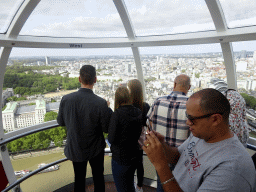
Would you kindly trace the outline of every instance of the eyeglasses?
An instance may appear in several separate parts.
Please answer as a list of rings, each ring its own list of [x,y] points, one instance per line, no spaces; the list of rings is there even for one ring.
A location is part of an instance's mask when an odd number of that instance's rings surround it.
[[[192,125],[194,125],[194,124],[193,120],[206,118],[211,116],[212,115],[217,114],[221,114],[221,115],[224,113],[212,113],[197,117],[192,116],[187,114],[187,112],[185,112],[187,118],[191,121]]]

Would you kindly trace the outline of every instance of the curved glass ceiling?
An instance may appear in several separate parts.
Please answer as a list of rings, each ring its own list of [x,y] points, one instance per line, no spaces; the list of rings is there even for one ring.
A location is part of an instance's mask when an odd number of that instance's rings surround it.
[[[254,0],[219,0],[220,2],[225,15],[226,21],[229,28],[241,27],[246,26],[256,25],[256,1]]]
[[[89,37],[93,38],[102,37],[127,37],[122,21],[112,0],[58,0],[54,1],[50,0],[41,0],[26,22],[19,35],[45,36],[62,37]],[[182,33],[212,30],[216,30],[210,15],[208,8],[204,0],[176,0],[172,1],[168,0],[123,0],[127,8],[136,36],[161,35]],[[219,0],[222,8],[229,28],[242,27],[247,26],[256,25],[256,1],[252,0]],[[25,0],[0,0],[0,33],[5,33],[17,11]]]
[[[215,30],[215,27],[211,17],[208,9],[204,0],[165,0],[126,0],[125,2],[127,6],[135,32],[137,36],[154,35],[170,34],[192,32],[198,31]]]
[[[125,30],[120,17],[112,0],[86,0],[62,1],[42,0],[35,9],[21,31],[20,35],[46,36],[65,37],[127,37]],[[215,28],[209,12],[204,0],[181,0],[177,1],[161,0],[156,1],[154,0],[141,1],[133,0],[126,0],[125,3],[137,36],[156,35],[171,34],[210,30],[215,30]]]
[[[11,22],[17,11],[23,2],[25,0],[11,0],[5,1],[7,0],[4,0],[0,1],[0,33],[6,33],[7,30]]]
[[[66,1],[60,0],[56,1],[48,0],[41,0],[40,2],[30,16],[21,31],[19,35],[45,36],[66,37],[127,37],[126,33],[119,15],[114,4],[111,0],[72,0]]]

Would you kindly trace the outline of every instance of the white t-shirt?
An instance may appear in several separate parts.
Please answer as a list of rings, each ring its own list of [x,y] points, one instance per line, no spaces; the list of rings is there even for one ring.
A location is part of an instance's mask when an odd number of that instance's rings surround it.
[[[195,137],[191,134],[190,136],[178,149],[181,155],[179,160],[173,172],[175,178],[184,192],[220,191],[233,192],[252,192],[254,187],[256,176],[255,168],[252,160],[249,154],[240,142],[234,133],[234,137],[215,143],[208,143],[201,139]]]

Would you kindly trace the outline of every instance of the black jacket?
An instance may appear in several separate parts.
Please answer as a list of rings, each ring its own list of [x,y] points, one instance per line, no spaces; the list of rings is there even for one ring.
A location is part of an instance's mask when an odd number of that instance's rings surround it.
[[[111,145],[112,158],[120,164],[125,165],[132,163],[138,157],[139,147],[138,140],[140,136],[142,129],[142,114],[141,110],[131,105],[125,105],[121,106],[112,114],[109,127],[109,134],[108,139]]]
[[[145,102],[143,102],[142,118],[142,122],[144,126],[146,126],[147,114],[150,108],[149,104]],[[138,108],[140,107],[134,104],[133,105]]]
[[[102,132],[108,132],[109,121],[112,113],[112,110],[107,106],[107,102],[102,98],[94,94],[92,90],[84,88],[80,88],[79,91],[66,95],[62,99],[60,105],[57,121],[59,125],[67,127],[67,142],[64,151],[65,154],[68,159],[75,162],[80,162],[84,161],[89,160],[94,157],[102,151],[106,146],[105,140]]]

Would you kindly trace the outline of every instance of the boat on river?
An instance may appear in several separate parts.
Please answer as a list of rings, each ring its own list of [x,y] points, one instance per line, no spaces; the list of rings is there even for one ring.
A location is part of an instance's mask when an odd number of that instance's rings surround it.
[[[15,176],[19,178],[22,177],[31,172],[30,170],[21,170],[19,171],[14,171]]]
[[[42,173],[49,172],[59,170],[59,165],[54,165],[45,169],[38,173]],[[38,165],[38,168],[41,168],[47,165],[46,163],[42,163]]]

